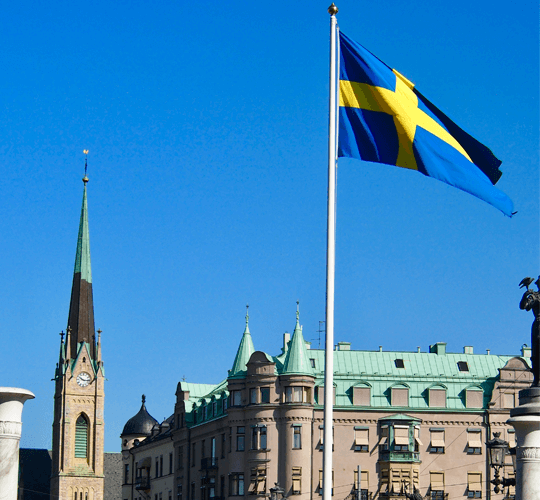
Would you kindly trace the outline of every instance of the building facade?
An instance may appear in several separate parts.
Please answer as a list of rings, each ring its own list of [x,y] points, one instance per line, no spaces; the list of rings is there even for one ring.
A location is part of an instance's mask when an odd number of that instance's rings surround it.
[[[55,374],[54,414],[50,490],[51,498],[63,500],[103,500],[104,488],[104,383],[105,377],[101,352],[101,333],[99,329],[97,339],[95,333],[87,201],[87,187],[88,177],[83,177],[84,187],[68,322],[65,339],[61,333],[60,352]]]
[[[513,490],[507,488],[497,496],[488,482],[491,478],[486,445],[496,432],[515,446],[513,429],[506,424],[510,411],[517,403],[517,393],[532,382],[529,348],[523,346],[521,356],[478,355],[468,346],[460,353],[448,353],[444,342],[435,343],[425,352],[354,351],[348,342],[338,342],[334,352],[334,398],[332,496],[337,499],[399,499],[415,489],[429,499],[486,498],[513,498]],[[123,464],[124,470],[122,496],[124,500],[235,500],[239,497],[269,497],[277,482],[287,496],[297,496],[299,500],[317,499],[322,493],[323,419],[324,383],[324,351],[312,349],[304,340],[297,310],[297,320],[293,335],[285,334],[281,353],[275,357],[255,350],[246,315],[246,325],[236,356],[225,380],[215,385],[178,382],[174,413],[161,424],[147,418],[147,427],[130,428],[129,421],[122,435]],[[509,456],[504,475],[510,478],[513,470]]]

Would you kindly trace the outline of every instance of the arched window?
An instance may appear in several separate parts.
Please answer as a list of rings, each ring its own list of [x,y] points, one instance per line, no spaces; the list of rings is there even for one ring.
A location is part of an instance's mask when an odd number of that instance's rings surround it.
[[[81,414],[77,419],[76,423],[75,436],[75,458],[87,458],[88,454],[88,429],[89,425],[87,419]]]

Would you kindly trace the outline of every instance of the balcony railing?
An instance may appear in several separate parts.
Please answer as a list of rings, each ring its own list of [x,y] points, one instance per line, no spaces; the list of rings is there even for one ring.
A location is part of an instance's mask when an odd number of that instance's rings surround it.
[[[140,477],[136,478],[135,485],[135,489],[138,490],[150,490],[150,479],[149,477],[143,476],[144,477]]]
[[[405,451],[380,450],[379,455],[379,460],[391,462],[391,461],[402,462],[420,462],[420,452]]]
[[[207,458],[202,458],[201,461],[201,469],[204,470],[217,469],[218,467],[218,458],[216,457],[209,457]]]

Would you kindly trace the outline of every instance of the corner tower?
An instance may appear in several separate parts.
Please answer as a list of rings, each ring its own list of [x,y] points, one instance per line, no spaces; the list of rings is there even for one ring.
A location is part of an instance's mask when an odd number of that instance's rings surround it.
[[[54,414],[53,429],[51,490],[51,498],[62,500],[102,500],[104,487],[103,462],[104,454],[104,371],[101,356],[101,331],[98,330],[97,343],[95,336],[87,204],[87,187],[88,179],[85,165],[84,189],[76,253],[71,297],[66,337],[61,333],[60,355],[55,374]]]

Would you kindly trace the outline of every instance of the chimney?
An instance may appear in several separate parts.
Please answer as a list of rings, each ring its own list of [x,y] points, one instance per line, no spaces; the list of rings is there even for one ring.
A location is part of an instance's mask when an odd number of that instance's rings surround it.
[[[351,343],[349,342],[338,342],[338,350],[341,351],[350,351]]]
[[[473,354],[473,346],[464,346],[463,349],[463,353],[466,354]]]
[[[532,351],[531,347],[530,347],[525,344],[524,343],[521,349],[521,356],[526,358],[530,358],[531,356]]]
[[[434,353],[438,355],[445,355],[446,353],[446,345],[448,345],[444,342],[438,342],[434,344],[429,346],[429,351],[430,353]]]

